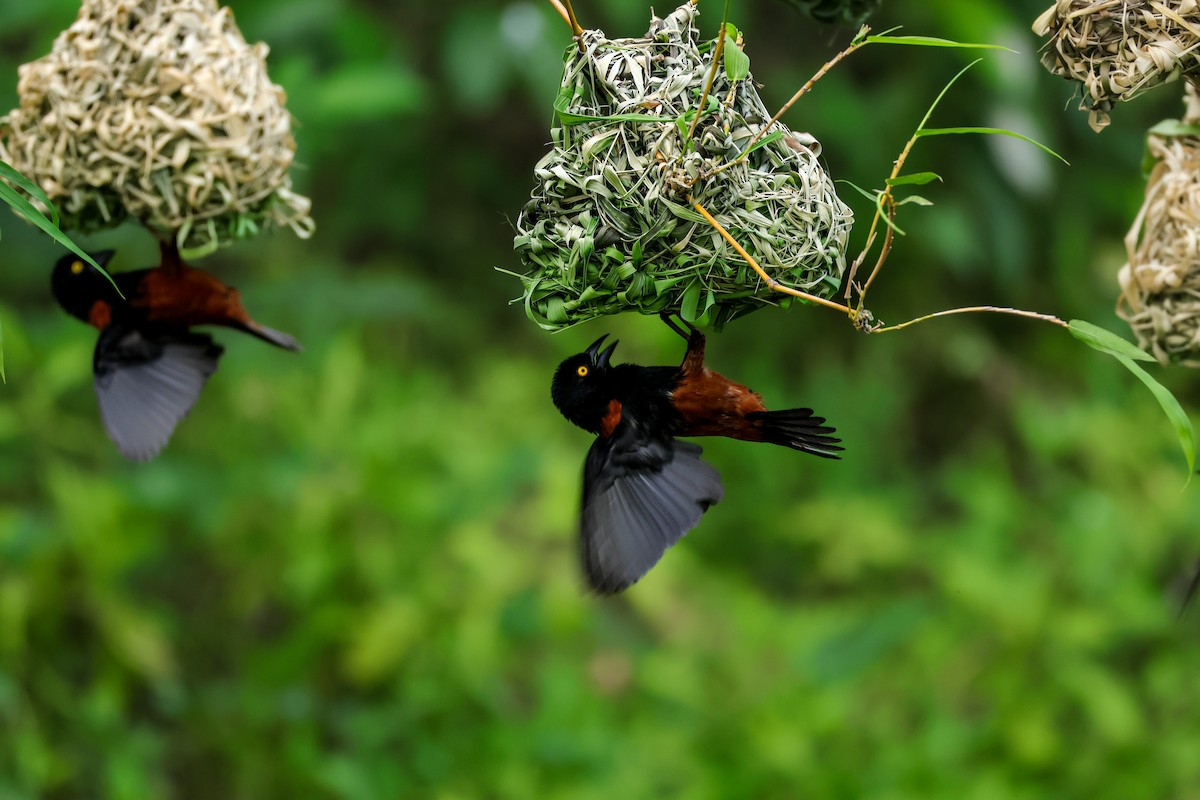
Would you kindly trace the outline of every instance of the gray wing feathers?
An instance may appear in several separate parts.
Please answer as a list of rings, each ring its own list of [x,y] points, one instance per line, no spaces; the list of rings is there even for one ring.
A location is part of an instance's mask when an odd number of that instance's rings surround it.
[[[718,472],[700,459],[701,447],[673,440],[663,447],[660,460],[647,459],[644,450],[626,454],[607,452],[603,464],[595,464],[589,456],[589,478],[582,513],[582,539],[584,567],[591,586],[600,593],[616,593],[634,583],[658,561],[666,550],[697,524],[708,507],[722,499],[723,491]],[[598,440],[592,448],[603,448],[608,444]]]
[[[128,357],[96,369],[95,387],[103,420],[110,436],[122,454],[131,459],[141,461],[153,457],[165,446],[179,421],[186,415],[198,397],[209,376],[215,372],[221,351],[207,336],[193,334],[174,340],[153,342],[142,338],[140,333],[130,332],[113,344],[112,356],[121,353]],[[138,364],[128,355],[144,352],[150,359]]]

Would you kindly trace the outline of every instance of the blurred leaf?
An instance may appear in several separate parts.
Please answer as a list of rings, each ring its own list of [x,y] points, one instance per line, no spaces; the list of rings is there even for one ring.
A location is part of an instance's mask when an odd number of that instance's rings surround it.
[[[115,656],[135,671],[152,680],[159,681],[173,677],[176,671],[176,663],[170,645],[157,624],[133,605],[111,596],[104,596],[94,601],[99,623],[105,634],[105,640]]]
[[[1151,136],[1170,137],[1189,137],[1200,138],[1200,125],[1185,122],[1175,119],[1161,120],[1147,131],[1141,164],[1141,173],[1148,176],[1158,159],[1150,152],[1149,141]]]
[[[315,107],[320,114],[341,122],[380,119],[401,115],[409,115],[419,112],[425,105],[428,92],[424,79],[412,70],[398,63],[384,63],[364,64],[353,63],[339,68],[321,80],[315,98]]]
[[[350,678],[359,683],[372,683],[384,677],[386,673],[398,664],[415,640],[420,630],[420,613],[408,598],[396,598],[387,601],[368,613],[357,625],[344,658],[344,669]]]

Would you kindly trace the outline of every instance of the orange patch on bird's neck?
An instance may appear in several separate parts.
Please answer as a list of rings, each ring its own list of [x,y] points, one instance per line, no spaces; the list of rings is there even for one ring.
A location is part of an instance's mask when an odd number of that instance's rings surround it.
[[[602,419],[600,428],[602,435],[606,438],[611,437],[622,417],[622,405],[618,400],[614,399],[610,401],[607,413]]]
[[[88,323],[100,330],[103,330],[111,323],[112,311],[110,304],[103,300],[96,300],[90,309],[88,315]]]

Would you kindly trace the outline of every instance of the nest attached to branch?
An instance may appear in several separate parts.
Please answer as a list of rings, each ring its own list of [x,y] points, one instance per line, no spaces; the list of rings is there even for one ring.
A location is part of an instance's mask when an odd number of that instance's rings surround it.
[[[781,0],[786,4],[804,13],[820,23],[843,25],[855,27],[861,24],[880,7],[882,0]]]
[[[270,225],[289,226],[303,238],[313,231],[309,199],[292,192],[288,171],[296,151],[283,90],[268,80],[265,44],[247,45],[228,8],[219,8],[214,0],[84,0],[77,20],[56,39],[49,55],[20,67],[18,89],[21,104],[0,120],[0,157],[37,183],[59,207],[64,227],[88,231],[116,226],[127,216],[136,218],[163,238],[173,238],[183,250],[201,253]]]
[[[1122,293],[1118,302],[1118,314],[1130,324],[1141,346],[1164,363],[1174,362],[1200,367],[1200,96],[1189,82],[1186,94],[1187,111],[1182,124],[1157,126],[1166,132],[1148,135],[1148,151],[1157,162],[1150,174],[1142,207],[1126,239],[1129,262],[1118,272]]]
[[[695,210],[687,199],[689,190],[775,280],[815,295],[829,297],[840,288],[852,215],[819,162],[820,145],[812,137],[775,124],[745,160],[720,172],[715,170],[737,158],[771,117],[749,78],[732,81],[720,67],[693,139],[685,138],[710,71],[716,42],[698,43],[694,5],[686,3],[664,19],[654,18],[644,38],[607,39],[601,31],[583,32],[584,53],[572,44],[555,108],[558,125],[550,131],[554,146],[534,167],[538,183],[517,219],[514,247],[526,268],[524,300],[528,316],[544,328],[558,329],[604,315],[634,310],[649,314],[670,311],[718,326],[767,304],[782,305],[789,299],[771,291],[747,263]]]
[[[1089,124],[1098,132],[1109,124],[1109,112],[1118,101],[1127,101],[1148,90],[1196,71],[1200,66],[1200,4],[1195,0],[1059,0],[1037,18],[1032,27],[1035,34],[1052,37],[1042,57],[1042,63],[1051,73],[1080,82],[1083,95],[1080,109],[1089,111]]]

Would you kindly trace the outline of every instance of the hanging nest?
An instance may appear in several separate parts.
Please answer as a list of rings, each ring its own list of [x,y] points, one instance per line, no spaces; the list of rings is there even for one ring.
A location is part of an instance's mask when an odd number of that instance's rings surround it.
[[[1122,292],[1118,304],[1118,314],[1131,325],[1140,345],[1164,363],[1173,362],[1200,367],[1200,99],[1195,88],[1188,83],[1186,94],[1187,111],[1183,123],[1164,123],[1148,136],[1148,151],[1156,161],[1148,181],[1144,203],[1126,239],[1129,261],[1118,273]]]
[[[825,24],[834,24],[855,27],[859,26],[880,7],[882,0],[781,0],[786,4],[809,16],[818,22]]]
[[[583,32],[584,53],[569,47],[552,136],[553,147],[534,167],[538,183],[517,219],[514,247],[526,268],[524,302],[528,316],[544,328],[557,329],[604,315],[634,310],[649,314],[668,310],[717,327],[765,305],[785,305],[788,299],[770,290],[746,262],[690,205],[689,191],[776,280],[818,296],[831,297],[840,287],[852,215],[818,161],[820,147],[814,138],[776,123],[743,162],[716,173],[742,153],[771,117],[749,78],[732,81],[720,67],[693,139],[686,135],[709,74],[715,42],[698,43],[694,7],[688,2],[664,19],[653,18],[646,37],[609,40],[599,31]]]
[[[20,67],[18,89],[21,105],[0,120],[0,157],[37,183],[60,209],[63,226],[87,232],[112,227],[131,216],[194,255],[272,225],[289,226],[303,238],[313,231],[309,199],[292,192],[288,171],[296,151],[283,90],[269,81],[265,64],[266,44],[247,45],[228,8],[218,8],[215,0],[84,0],[77,20],[56,39],[49,55]]]
[[[1083,92],[1080,109],[1089,111],[1089,124],[1098,132],[1109,124],[1109,112],[1117,101],[1127,101],[1156,86],[1173,81],[1200,68],[1200,4],[1195,0],[1058,0],[1033,23],[1033,31],[1040,36],[1051,36],[1041,61],[1051,73],[1080,82]]]

